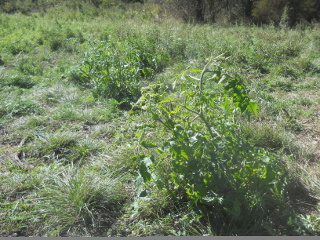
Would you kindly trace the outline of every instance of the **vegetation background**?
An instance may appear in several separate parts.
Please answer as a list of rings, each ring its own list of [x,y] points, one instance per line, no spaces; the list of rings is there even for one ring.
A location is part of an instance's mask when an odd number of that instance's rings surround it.
[[[320,235],[320,221],[318,205],[320,190],[319,180],[320,132],[319,112],[320,60],[319,13],[320,1],[316,0],[219,0],[155,0],[141,1],[99,0],[0,0],[0,236],[105,236],[202,235]]]

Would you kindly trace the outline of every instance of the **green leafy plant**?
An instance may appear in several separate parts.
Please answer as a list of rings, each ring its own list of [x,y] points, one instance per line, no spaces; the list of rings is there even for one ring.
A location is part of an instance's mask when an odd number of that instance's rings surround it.
[[[203,70],[195,69],[190,69],[191,72],[200,73],[199,79],[183,73],[182,81],[175,86],[176,90],[172,93],[164,93],[158,95],[152,90],[142,96],[155,124],[164,127],[162,140],[156,144],[140,139],[141,146],[148,149],[156,148],[154,155],[148,156],[144,155],[140,156],[140,167],[137,182],[138,197],[141,198],[152,195],[151,187],[155,186],[160,191],[164,191],[176,200],[187,201],[191,209],[198,212],[200,216],[208,218],[212,227],[217,234],[258,234],[265,233],[269,234],[267,224],[263,223],[281,206],[285,206],[286,180],[286,171],[279,163],[264,151],[249,144],[242,135],[241,128],[237,120],[240,114],[246,114],[249,118],[251,113],[257,114],[258,107],[249,97],[245,86],[239,79],[228,74],[223,65],[214,60],[212,64],[207,64]],[[211,73],[211,78],[205,78],[205,73]],[[150,98],[157,95],[161,99]]]
[[[94,96],[99,97],[113,98],[119,101],[129,101],[136,100],[140,95],[140,82],[142,78],[142,74],[147,75],[152,74],[153,70],[149,68],[141,68],[140,63],[140,58],[138,52],[125,42],[115,42],[110,40],[103,42],[90,44],[83,61],[82,76],[81,78],[82,82],[92,87]]]

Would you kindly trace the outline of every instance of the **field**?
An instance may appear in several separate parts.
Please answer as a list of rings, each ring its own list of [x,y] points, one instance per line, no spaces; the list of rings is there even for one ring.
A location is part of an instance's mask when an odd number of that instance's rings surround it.
[[[99,9],[90,4],[74,5],[65,3],[45,10],[0,15],[0,236],[134,236],[175,235],[179,236],[244,235],[320,235],[320,218],[318,206],[320,195],[320,170],[318,162],[320,155],[320,27],[316,24],[300,24],[294,28],[266,26],[214,24],[187,24],[167,16],[157,5],[136,3],[128,6],[123,4]]]

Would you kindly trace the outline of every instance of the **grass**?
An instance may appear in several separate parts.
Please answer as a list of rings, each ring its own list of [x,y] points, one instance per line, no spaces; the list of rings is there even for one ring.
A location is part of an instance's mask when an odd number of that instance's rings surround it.
[[[319,150],[319,101],[320,51],[319,29],[315,26],[277,29],[273,26],[230,26],[185,24],[178,20],[167,18],[158,6],[151,4],[134,4],[129,7],[121,4],[98,9],[91,5],[76,5],[66,4],[32,12],[24,11],[11,14],[1,13],[0,21],[0,119],[0,236],[133,236],[168,235],[318,235],[320,231],[318,206],[320,170],[318,166]],[[158,145],[168,136],[168,132],[160,127],[155,128],[146,106],[133,105],[139,99],[140,103],[158,104],[167,94],[176,93],[175,98],[170,103],[173,111],[183,92],[175,92],[181,82],[181,71],[202,69],[207,61],[221,54],[225,56],[220,61],[223,71],[242,80],[249,90],[247,95],[260,106],[258,115],[249,119],[234,115],[241,127],[243,139],[255,148],[281,163],[287,173],[284,194],[286,205],[277,200],[278,206],[268,206],[256,199],[263,199],[268,202],[268,196],[253,198],[242,219],[235,221],[236,213],[228,213],[223,220],[223,224],[215,224],[220,215],[214,214],[203,216],[201,212],[191,206],[192,202],[181,187],[170,187],[167,192],[150,188],[148,197],[140,197],[143,190],[139,188],[140,157],[153,154],[153,148],[144,148],[139,142],[147,138]],[[170,161],[167,155],[164,166],[160,164],[154,173],[169,181]],[[259,219],[261,205],[268,214],[268,218]],[[214,89],[214,83],[206,84],[204,90]],[[161,167],[169,167],[166,171],[160,172]],[[255,225],[252,219],[259,220]],[[226,216],[233,216],[232,221]]]
[[[57,162],[53,164],[40,165],[32,170],[32,176],[30,179],[30,173],[21,173],[13,170],[10,175],[3,179],[10,187],[2,188],[2,192],[6,193],[6,197],[11,199],[11,205],[4,205],[4,211],[3,213],[8,221],[2,228],[2,230],[20,228],[21,234],[51,236],[61,235],[66,236],[80,233],[86,235],[94,232],[98,233],[99,231],[113,222],[116,215],[116,210],[119,206],[123,198],[124,193],[121,193],[121,187],[114,176],[104,170],[92,167],[79,169],[77,166],[69,166],[65,167]],[[98,214],[103,210],[103,214]]]

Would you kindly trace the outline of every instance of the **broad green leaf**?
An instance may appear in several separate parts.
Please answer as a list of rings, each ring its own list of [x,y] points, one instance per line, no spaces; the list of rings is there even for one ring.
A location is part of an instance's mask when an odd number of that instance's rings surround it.
[[[173,102],[175,100],[175,96],[172,94],[170,95],[169,95],[164,99],[161,101],[160,100],[160,104],[171,102]]]
[[[146,190],[144,190],[140,192],[139,197],[141,197],[142,198],[147,196],[147,194]]]
[[[189,158],[188,154],[183,150],[181,150],[180,154],[182,158],[183,156],[183,158],[188,160]]]
[[[270,159],[268,156],[264,156],[261,158],[262,162],[267,163],[271,160]]]
[[[222,105],[227,113],[230,114],[231,112],[231,104],[228,96],[226,95],[224,95],[224,98],[223,96],[224,100],[223,105]]]
[[[194,143],[198,141],[198,134],[196,134],[192,136],[189,138],[190,143]]]
[[[142,141],[140,141],[140,145],[143,146],[143,147],[148,149],[149,148],[153,148],[158,146],[154,144],[146,141],[144,140]]]
[[[147,167],[151,166],[154,161],[154,157],[152,156],[150,157],[144,157],[141,159],[145,164]]]
[[[148,77],[153,75],[154,71],[153,69],[149,68],[144,68],[141,70],[145,77]]]
[[[193,68],[192,69],[191,67],[187,69],[192,72],[196,72],[200,73],[203,71],[201,69],[197,69]]]
[[[140,164],[139,172],[143,179],[145,183],[150,181],[151,179],[151,175],[148,171],[147,166],[143,163]]]
[[[272,165],[267,165],[266,173],[266,177],[267,179],[270,183],[275,180],[275,174],[271,166]]]
[[[258,114],[258,110],[259,108],[257,104],[253,102],[249,102],[248,106],[247,107],[248,110],[251,111],[256,117]]]
[[[137,132],[135,132],[135,136],[139,139],[142,137],[141,133]],[[141,143],[140,142],[140,144],[141,144]]]

